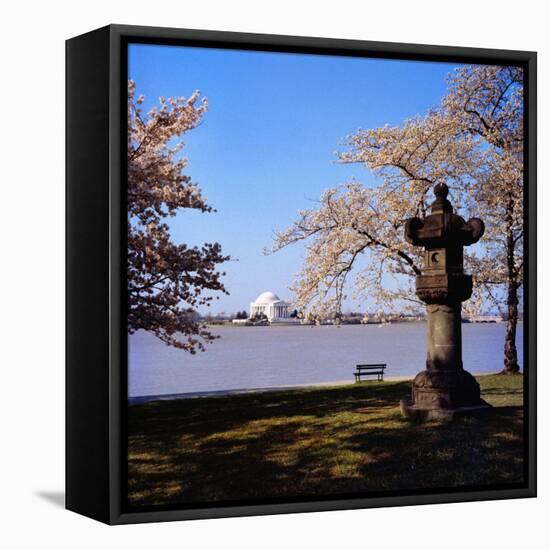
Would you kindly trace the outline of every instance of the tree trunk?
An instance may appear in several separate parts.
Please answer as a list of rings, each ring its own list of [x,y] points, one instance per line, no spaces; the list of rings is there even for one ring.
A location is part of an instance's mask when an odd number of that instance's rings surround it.
[[[510,281],[508,288],[507,307],[508,305],[508,316],[506,330],[504,352],[504,368],[501,374],[516,374],[520,371],[517,358],[516,337],[518,317],[518,289],[517,285],[514,281]]]
[[[513,231],[513,221],[514,201],[511,193],[509,193],[509,197],[507,213],[506,257],[508,286],[507,301],[508,316],[506,330],[504,352],[504,368],[501,374],[516,374],[520,371],[517,359],[516,337],[518,317],[518,274],[515,264],[515,252],[516,242]]]

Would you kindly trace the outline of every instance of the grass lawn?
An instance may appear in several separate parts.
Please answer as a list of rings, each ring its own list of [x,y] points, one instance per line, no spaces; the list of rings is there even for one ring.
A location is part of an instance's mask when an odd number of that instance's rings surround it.
[[[422,424],[414,424],[402,418],[399,409],[399,399],[410,393],[410,382],[367,382],[346,386],[152,402],[129,406],[129,503],[135,505],[190,503],[353,493],[502,484],[523,482],[523,376],[478,376],[484,399],[496,408],[489,415],[461,418],[447,424],[434,421]]]

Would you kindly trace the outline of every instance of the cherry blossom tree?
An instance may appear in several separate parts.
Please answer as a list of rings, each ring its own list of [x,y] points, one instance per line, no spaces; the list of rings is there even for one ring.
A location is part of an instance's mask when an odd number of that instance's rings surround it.
[[[271,252],[301,241],[305,242],[306,260],[292,288],[299,308],[327,316],[338,316],[347,287],[352,288],[354,298],[371,300],[384,310],[418,308],[413,286],[414,276],[421,272],[422,262],[418,252],[404,241],[403,234],[404,223],[407,218],[426,214],[434,184],[445,182],[450,187],[455,207],[466,216],[477,215],[485,220],[487,231],[481,246],[464,254],[467,267],[474,275],[474,296],[466,305],[472,310],[490,302],[507,308],[504,373],[518,372],[515,340],[518,312],[518,293],[523,281],[523,102],[520,70],[506,67],[468,66],[458,70],[449,78],[449,91],[439,106],[426,114],[406,121],[401,125],[358,131],[347,138],[348,149],[338,156],[341,163],[361,163],[377,176],[378,185],[369,187],[353,182],[325,191],[316,207],[301,212],[291,228],[277,233]]]
[[[217,271],[219,265],[230,258],[223,255],[219,243],[206,243],[199,247],[173,243],[165,219],[173,216],[182,209],[194,209],[206,213],[214,211],[202,195],[199,187],[183,172],[187,165],[187,160],[178,154],[184,144],[177,139],[199,124],[208,106],[205,98],[198,106],[199,92],[195,92],[190,98],[160,98],[158,107],[153,107],[146,115],[142,111],[144,96],[135,97],[135,83],[129,80],[128,87],[128,304],[128,329],[130,334],[140,329],[150,331],[166,343],[193,353],[206,348],[204,344],[214,338],[204,325],[196,321],[195,309],[200,306],[208,306],[216,292],[227,293],[219,277],[226,275]]]
[[[421,273],[422,257],[417,248],[407,243],[403,237],[405,221],[411,217],[426,214],[430,201],[430,191],[437,182],[445,182],[453,189],[462,190],[479,161],[473,140],[452,131],[452,123],[440,112],[433,110],[425,118],[419,117],[406,121],[402,127],[387,126],[371,130],[361,130],[347,139],[350,148],[339,156],[341,163],[362,163],[377,175],[380,182],[378,186],[367,187],[355,181],[327,191],[323,194],[317,207],[299,213],[299,218],[289,230],[277,232],[271,252],[300,241],[306,241],[306,261],[292,288],[300,310],[308,309],[321,316],[338,316],[346,290],[346,283],[351,283],[354,299],[373,301],[380,310],[388,311],[419,310],[422,304],[415,296],[413,276]]]
[[[483,256],[472,256],[473,270],[477,283],[491,300],[508,317],[504,348],[504,373],[513,374],[519,372],[516,343],[519,297],[523,284],[523,258],[524,212],[523,205],[524,129],[523,70],[518,67],[508,67],[476,65],[459,68],[449,79],[449,92],[443,102],[444,108],[465,135],[469,135],[482,144],[485,154],[484,165],[471,184],[468,194],[485,220],[487,231],[484,237],[485,247]]]

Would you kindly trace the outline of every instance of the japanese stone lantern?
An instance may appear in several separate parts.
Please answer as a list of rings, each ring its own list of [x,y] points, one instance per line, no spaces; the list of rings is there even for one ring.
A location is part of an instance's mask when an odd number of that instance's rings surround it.
[[[427,354],[426,369],[415,376],[411,397],[401,401],[401,410],[405,416],[425,418],[452,418],[455,412],[489,407],[481,398],[479,385],[473,376],[463,368],[462,353],[461,304],[470,298],[472,291],[472,277],[463,272],[463,247],[476,243],[484,234],[484,223],[479,218],[472,218],[467,222],[453,211],[453,207],[447,199],[449,190],[446,184],[437,184],[434,189],[436,199],[431,208],[431,214],[422,219],[416,217],[408,220],[405,226],[405,238],[412,245],[425,247],[424,272],[416,278],[416,294],[427,306]]]

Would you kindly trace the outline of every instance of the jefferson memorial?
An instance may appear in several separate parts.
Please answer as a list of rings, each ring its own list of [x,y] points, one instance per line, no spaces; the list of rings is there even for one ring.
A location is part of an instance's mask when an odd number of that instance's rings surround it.
[[[289,309],[291,304],[280,299],[277,295],[272,292],[267,291],[260,294],[255,301],[250,304],[250,318],[261,313],[265,314],[269,322],[281,320],[291,320]]]

